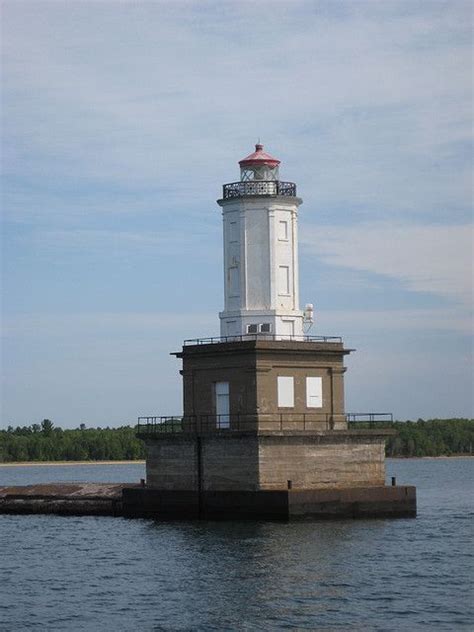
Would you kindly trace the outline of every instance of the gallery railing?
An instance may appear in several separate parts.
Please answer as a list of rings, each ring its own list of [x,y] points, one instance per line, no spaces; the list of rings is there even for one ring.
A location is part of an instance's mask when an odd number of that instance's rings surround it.
[[[233,335],[218,337],[212,337],[184,340],[184,346],[211,344],[237,342],[258,340],[261,341],[280,341],[303,342],[336,343],[342,343],[342,338],[339,336],[319,336],[267,334],[267,333]]]
[[[225,184],[223,186],[223,199],[237,198],[247,196],[272,195],[276,195],[288,197],[296,197],[296,185],[295,183],[272,180],[252,180],[248,181],[242,181]]]
[[[347,413],[345,416],[349,428],[358,426],[357,425],[370,428],[376,426],[384,425],[388,427],[393,425],[393,413]]]
[[[143,416],[138,418],[137,435],[143,438],[156,435],[181,433],[194,434],[213,432],[239,432],[260,430],[277,431],[291,431],[330,430],[339,429],[347,423],[350,428],[358,424],[364,424],[364,428],[383,425],[390,426],[394,421],[391,413],[364,413],[342,414],[338,415],[326,413],[269,413],[267,414],[237,414],[219,415],[213,414],[185,416]]]

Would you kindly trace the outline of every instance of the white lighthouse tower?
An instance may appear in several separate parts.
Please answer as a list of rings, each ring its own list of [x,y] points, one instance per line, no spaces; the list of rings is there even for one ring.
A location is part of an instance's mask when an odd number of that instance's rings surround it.
[[[263,145],[257,143],[255,152],[239,161],[241,176],[241,181],[223,185],[223,199],[217,200],[223,211],[225,310],[219,314],[222,337],[263,335],[286,339],[299,339],[304,335],[303,328],[304,315],[299,306],[297,216],[301,199],[296,196],[296,184],[279,181],[279,160],[271,156],[263,150]]]

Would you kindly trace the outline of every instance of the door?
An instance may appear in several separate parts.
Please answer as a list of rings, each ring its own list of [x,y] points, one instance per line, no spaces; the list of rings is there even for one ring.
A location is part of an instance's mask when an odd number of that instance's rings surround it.
[[[215,396],[216,418],[216,428],[230,428],[230,422],[229,386],[229,382],[217,382],[215,385]]]

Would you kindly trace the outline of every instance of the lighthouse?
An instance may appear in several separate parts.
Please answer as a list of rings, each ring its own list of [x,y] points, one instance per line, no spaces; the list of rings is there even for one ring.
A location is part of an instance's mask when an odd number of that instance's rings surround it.
[[[279,160],[266,153],[262,144],[257,144],[254,152],[239,161],[240,169],[240,181],[223,185],[223,197],[217,203],[222,207],[224,254],[224,310],[219,314],[221,336],[226,337],[259,334],[264,334],[288,340],[301,338],[304,334],[303,327],[304,315],[299,306],[298,269],[298,208],[303,201],[296,196],[296,184],[279,180]]]
[[[296,184],[279,180],[280,161],[267,153],[259,142],[252,153],[240,161],[240,181],[224,184],[222,196],[217,202],[223,213],[224,309],[220,314],[220,336],[185,340],[181,349],[173,354],[182,361],[183,413],[178,415],[165,414],[139,417],[137,434],[146,444],[146,484],[139,489],[123,489],[124,515],[156,517],[249,517],[286,519],[301,515],[325,516],[416,515],[416,495],[414,487],[385,487],[385,439],[395,432],[388,428],[353,428],[349,423],[358,420],[372,423],[388,418],[382,414],[352,415],[345,412],[344,392],[345,356],[351,353],[339,336],[307,335],[312,319],[312,305],[301,311],[298,294],[298,209],[302,201],[297,195]]]

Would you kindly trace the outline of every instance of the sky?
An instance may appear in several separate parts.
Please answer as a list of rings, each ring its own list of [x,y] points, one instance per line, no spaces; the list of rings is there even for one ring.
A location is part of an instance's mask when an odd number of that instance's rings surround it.
[[[239,180],[238,161],[251,152],[258,139],[281,161],[281,179],[295,182],[304,201],[299,213],[301,303],[314,302],[316,322],[310,334],[343,336],[346,346],[357,350],[347,358],[346,409],[350,412],[392,412],[397,419],[472,417],[472,4],[467,1],[333,1],[67,2],[5,0],[2,5],[2,349],[3,377],[1,427],[31,424],[49,417],[58,427],[113,426],[134,423],[138,415],[181,414],[182,399],[179,361],[169,354],[179,350],[184,339],[218,335],[223,296],[221,215],[217,203],[223,183]]]

